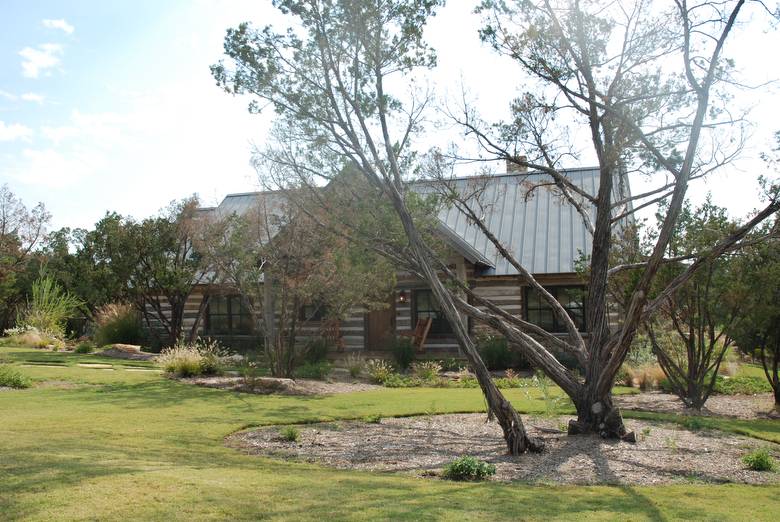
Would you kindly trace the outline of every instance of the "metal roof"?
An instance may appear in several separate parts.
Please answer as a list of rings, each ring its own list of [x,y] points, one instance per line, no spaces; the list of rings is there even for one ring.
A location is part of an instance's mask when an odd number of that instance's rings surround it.
[[[592,238],[576,209],[563,199],[558,189],[553,186],[531,187],[552,180],[548,175],[537,172],[524,172],[482,177],[467,177],[450,180],[461,194],[480,193],[469,203],[482,210],[482,217],[488,228],[516,258],[524,266],[533,274],[571,273],[575,271],[575,262],[583,254],[590,254]],[[471,262],[481,266],[483,275],[517,275],[517,271],[500,255],[487,237],[455,206],[446,206],[439,211],[440,230],[445,240]],[[284,196],[277,192],[251,192],[229,195],[214,209],[221,217],[234,213],[243,216],[259,204],[265,204],[269,215],[273,215],[275,209],[281,209],[285,202]],[[591,195],[598,194],[599,168],[579,168],[564,171],[570,180]],[[413,190],[423,193],[436,192],[430,181],[413,183]],[[595,220],[595,208],[586,204],[591,210],[591,219]],[[272,237],[278,230],[272,230]]]
[[[470,206],[481,211],[483,221],[488,228],[516,259],[533,274],[571,273],[575,271],[575,262],[582,253],[589,254],[592,246],[592,238],[576,209],[562,198],[559,190],[553,186],[538,187],[528,193],[532,186],[552,180],[548,175],[536,171],[483,177],[468,177],[452,180],[454,188],[462,195],[475,194],[467,197]],[[487,261],[483,275],[517,275],[517,270],[497,252],[496,248],[478,228],[456,206],[446,206],[439,212],[439,219],[474,252]],[[570,180],[590,194],[598,194],[599,168],[583,168],[564,171]],[[420,183],[413,189],[425,193],[436,191],[430,184]],[[595,209],[591,206],[585,206],[591,209],[591,219],[595,220]]]

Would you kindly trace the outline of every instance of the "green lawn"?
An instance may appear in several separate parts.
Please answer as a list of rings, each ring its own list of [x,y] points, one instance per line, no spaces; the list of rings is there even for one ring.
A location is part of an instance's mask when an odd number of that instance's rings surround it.
[[[244,455],[223,446],[223,438],[238,429],[254,425],[362,417],[373,413],[384,416],[442,412],[483,411],[485,405],[477,389],[394,389],[318,398],[251,396],[178,384],[151,372],[130,372],[126,368],[150,366],[146,363],[0,347],[0,362],[40,365],[19,368],[40,383],[32,389],[0,392],[0,519],[180,520],[225,519],[407,519],[411,520],[582,519],[660,520],[673,519],[775,519],[780,509],[777,487],[696,484],[658,487],[558,487],[495,483],[465,484],[387,474],[339,471],[306,464],[283,462]],[[542,411],[543,401],[528,398],[521,390],[509,390],[510,399],[522,411]],[[114,366],[114,370],[90,369],[76,364],[101,361]],[[777,423],[757,429],[777,434]],[[52,369],[39,364],[63,365]]]

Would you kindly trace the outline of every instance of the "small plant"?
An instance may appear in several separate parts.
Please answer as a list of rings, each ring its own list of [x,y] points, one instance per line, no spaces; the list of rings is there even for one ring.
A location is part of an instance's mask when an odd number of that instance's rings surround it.
[[[685,419],[682,423],[684,427],[690,431],[698,431],[704,428],[704,424],[700,418],[695,416],[690,416]]]
[[[345,361],[345,365],[348,370],[350,375],[353,379],[359,377],[365,365],[365,359],[361,354],[357,353],[351,353],[346,357]]]
[[[649,427],[645,427],[641,430],[641,434],[643,438],[644,439],[645,439],[649,436],[651,432],[651,428]]]
[[[487,336],[477,339],[477,348],[483,361],[489,370],[497,371],[498,370],[504,370],[511,366],[513,357],[509,349],[505,338],[497,336]]]
[[[417,362],[412,364],[412,374],[419,379],[423,381],[432,381],[436,379],[441,371],[441,365],[436,361],[425,361]]]
[[[309,379],[322,380],[326,378],[332,369],[330,364],[326,361],[314,362],[307,362],[295,369],[294,374],[296,378]]]
[[[544,416],[551,417],[558,415],[561,403],[564,400],[563,397],[557,396],[553,393],[553,383],[543,372],[537,371],[532,380],[532,382],[540,393],[544,404],[545,409]]]
[[[743,456],[741,460],[748,468],[754,471],[772,471],[776,468],[776,464],[772,456],[771,456],[766,448],[760,448],[749,453]]]
[[[143,337],[143,333],[140,320],[138,313],[131,304],[121,303],[110,303],[100,308],[95,315],[95,320],[97,327],[94,336],[95,343],[99,346],[117,343],[128,344],[138,344]]]
[[[27,376],[10,366],[2,364],[4,365],[0,365],[0,387],[6,387],[19,389],[28,388],[32,385],[32,380]]]
[[[394,373],[394,369],[391,363],[380,359],[375,360],[369,360],[366,364],[366,370],[373,381],[380,384],[384,384],[390,376]]]
[[[257,363],[247,357],[244,357],[239,364],[238,369],[244,388],[251,390],[256,390],[258,383],[259,371]]]
[[[463,456],[451,462],[445,466],[442,475],[445,479],[460,481],[466,481],[483,480],[496,473],[496,469],[495,465],[482,461],[470,456]]]
[[[96,349],[91,343],[87,342],[82,342],[77,345],[74,350],[74,353],[81,354],[86,354],[91,353]]]
[[[281,438],[286,441],[291,442],[298,442],[300,439],[300,431],[296,427],[292,426],[286,426],[281,429],[279,433]]]
[[[369,415],[364,418],[365,423],[377,424],[381,423],[382,416],[375,414],[373,415]]]
[[[411,338],[407,337],[399,337],[394,340],[392,347],[393,356],[397,365],[400,370],[407,370],[414,359],[415,353]]]

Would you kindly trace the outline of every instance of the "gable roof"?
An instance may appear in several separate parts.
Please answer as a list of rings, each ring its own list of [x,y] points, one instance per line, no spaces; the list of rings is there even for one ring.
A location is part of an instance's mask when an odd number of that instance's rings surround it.
[[[482,177],[465,177],[452,180],[455,189],[464,195],[473,191],[476,183],[480,183],[480,200],[483,218],[489,229],[516,258],[533,274],[575,273],[575,262],[583,254],[589,254],[592,247],[592,238],[576,209],[563,199],[556,188],[548,186],[537,187],[529,193],[530,187],[551,180],[548,175],[538,172],[521,172]],[[439,213],[439,230],[446,241],[465,258],[480,268],[483,275],[517,275],[517,270],[499,254],[487,237],[454,206],[444,206]],[[245,215],[259,203],[267,204],[270,210],[285,203],[285,197],[280,192],[250,192],[228,195],[213,211],[222,217],[235,213],[240,216]],[[591,195],[598,192],[599,168],[577,168],[564,171],[570,180]],[[411,188],[421,193],[431,193],[435,190],[430,182],[415,182]],[[595,220],[595,209],[590,205],[591,218]]]

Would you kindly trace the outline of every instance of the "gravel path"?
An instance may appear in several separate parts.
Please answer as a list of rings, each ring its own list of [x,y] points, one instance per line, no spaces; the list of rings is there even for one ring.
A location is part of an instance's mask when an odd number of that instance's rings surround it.
[[[495,464],[497,468],[495,479],[567,484],[658,484],[697,481],[711,482],[780,483],[780,474],[748,471],[739,459],[753,448],[770,446],[775,457],[780,456],[780,447],[752,439],[713,431],[690,432],[674,426],[631,420],[628,427],[638,432],[639,440],[636,444],[603,440],[596,436],[570,436],[548,432],[566,424],[569,418],[525,418],[529,434],[545,439],[546,449],[543,453],[512,457],[507,455],[499,425],[487,422],[481,413],[382,419],[379,424],[355,421],[323,423],[299,426],[301,436],[298,442],[287,442],[279,436],[280,427],[267,427],[228,436],[227,444],[253,454],[308,461],[339,468],[402,472],[425,476],[436,475],[446,463],[459,456],[472,455]]]
[[[257,378],[253,388],[247,387],[242,377],[219,376],[217,377],[201,377],[181,379],[180,381],[207,387],[261,394],[304,395],[325,395],[375,390],[381,388],[381,386],[358,382],[353,383],[339,382],[329,382],[306,379],[292,379],[265,377]]]

